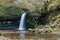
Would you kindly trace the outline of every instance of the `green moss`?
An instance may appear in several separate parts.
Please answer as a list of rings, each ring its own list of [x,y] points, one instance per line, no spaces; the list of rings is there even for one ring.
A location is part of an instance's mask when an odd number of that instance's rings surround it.
[[[60,19],[60,14],[59,14],[55,16],[55,19],[59,19],[58,18]]]
[[[54,10],[56,11],[52,11],[49,16],[48,19],[49,22],[54,21],[52,20],[60,19],[60,11],[58,10]]]
[[[1,6],[0,11],[0,17],[2,17],[2,19],[12,18],[12,19],[17,17],[18,19],[20,17],[23,12],[19,7],[13,6],[5,7],[7,6]],[[4,17],[6,18],[3,18]]]
[[[47,8],[49,12],[51,10],[55,10],[60,4],[60,0],[50,0],[50,3]]]

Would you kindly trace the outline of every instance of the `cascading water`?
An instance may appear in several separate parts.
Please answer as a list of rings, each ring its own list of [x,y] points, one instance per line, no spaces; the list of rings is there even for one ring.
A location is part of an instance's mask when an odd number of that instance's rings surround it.
[[[19,30],[25,30],[25,20],[26,16],[25,18],[26,14],[27,13],[23,13],[21,17],[21,18],[19,26]]]
[[[26,13],[23,13],[21,17],[19,27],[20,33],[19,38],[20,36],[20,40],[25,40],[25,23]]]

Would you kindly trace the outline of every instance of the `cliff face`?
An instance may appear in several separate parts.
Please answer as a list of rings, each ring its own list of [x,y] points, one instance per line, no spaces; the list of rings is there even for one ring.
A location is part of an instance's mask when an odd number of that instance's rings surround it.
[[[43,5],[44,5],[45,0],[0,0],[0,18],[1,20],[14,19],[19,18],[23,12],[21,11],[27,10],[29,12],[27,13],[31,13],[34,12],[32,13],[36,12],[40,13],[44,11],[41,10]],[[44,7],[43,8],[44,10]]]
[[[39,13],[41,9],[44,4],[44,2],[47,0],[17,0],[13,2],[15,3],[13,4],[15,4],[21,8],[24,9],[28,9],[26,10],[32,11],[39,10]]]
[[[13,11],[15,11],[19,9],[23,9],[22,10],[24,9],[30,12],[37,12],[41,14],[49,11],[57,9],[57,7],[60,8],[60,1],[58,0],[0,0],[0,9],[2,13],[5,9],[11,10],[10,9]],[[18,13],[13,13],[16,14]],[[17,9],[15,10],[13,9]],[[0,14],[2,14],[1,12]],[[5,14],[5,13],[4,12],[4,14]],[[20,13],[19,12],[19,14],[20,14]]]
[[[19,19],[21,15],[23,13],[23,11],[27,11],[27,14],[29,14],[28,16],[27,22],[28,24],[35,25],[36,24],[36,21],[39,26],[40,24],[47,24],[47,23],[56,22],[52,20],[57,20],[58,19],[60,20],[59,16],[60,17],[60,12],[59,12],[60,11],[60,0],[0,0],[0,20],[13,20],[13,19]],[[33,24],[31,23],[32,20],[34,21]],[[38,15],[36,16],[36,14]],[[34,18],[35,20],[33,20]],[[32,19],[30,20],[30,19]],[[30,14],[29,13],[30,13]],[[45,20],[45,21],[44,21]]]

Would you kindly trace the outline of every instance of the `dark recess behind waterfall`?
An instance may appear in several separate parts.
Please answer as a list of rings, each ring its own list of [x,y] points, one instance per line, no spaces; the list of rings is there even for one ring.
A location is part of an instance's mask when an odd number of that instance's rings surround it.
[[[0,30],[17,30],[19,27],[19,23],[20,17],[10,18],[0,17]],[[8,23],[9,21],[13,23]],[[2,23],[5,22],[7,23]]]
[[[18,17],[10,18],[0,17],[0,30],[18,30],[21,17],[22,16]],[[13,23],[8,23],[8,22],[12,22]],[[27,16],[26,15],[26,17],[27,17]],[[4,23],[5,22],[7,23]]]

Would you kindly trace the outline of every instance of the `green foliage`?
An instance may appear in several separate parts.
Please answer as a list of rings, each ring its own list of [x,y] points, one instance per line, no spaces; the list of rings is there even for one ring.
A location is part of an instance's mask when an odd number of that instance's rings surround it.
[[[3,6],[0,6],[0,17],[6,15],[4,13],[5,11]]]
[[[14,6],[6,7],[5,6],[3,7],[4,6],[0,7],[0,17],[5,17],[7,20],[7,16],[9,18],[20,17],[22,13],[22,10],[18,7]]]
[[[5,8],[6,12],[5,10],[5,13],[12,16],[20,16],[21,14],[21,9],[17,7],[13,6]]]
[[[48,12],[50,10],[55,10],[60,4],[60,0],[50,0],[50,3],[47,8],[48,8]]]
[[[34,19],[28,16],[26,20],[27,25],[29,25],[30,25],[30,28],[34,28],[35,26],[35,21],[33,20]],[[29,26],[28,26],[28,27],[29,27]]]
[[[53,13],[52,11],[48,17],[49,22],[54,21],[52,20],[60,19],[60,10],[55,10]]]
[[[0,0],[0,5],[5,6],[9,6],[13,5],[13,0]]]

